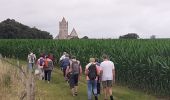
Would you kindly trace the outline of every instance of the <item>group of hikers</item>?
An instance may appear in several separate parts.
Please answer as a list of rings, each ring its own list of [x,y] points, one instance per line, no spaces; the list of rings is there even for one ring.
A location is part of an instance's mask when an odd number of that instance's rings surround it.
[[[34,67],[35,69],[35,75],[39,76],[40,81],[41,80],[44,80],[48,82],[49,83],[51,79],[51,73],[54,67],[54,63],[52,62],[54,62],[54,58],[52,54],[47,55],[43,54],[40,54],[40,56],[37,60],[36,57],[36,55],[32,52],[30,52],[30,55],[29,53],[27,58],[28,60],[28,69],[29,69],[33,72]]]
[[[100,64],[97,58],[91,58],[90,57],[89,62],[85,67],[85,71],[84,72],[86,77],[87,85],[87,90],[88,100],[92,100],[92,95],[94,95],[95,99],[96,100],[98,100],[98,95],[101,94],[100,90],[103,89],[104,96],[104,100],[108,100],[109,96],[110,98],[110,100],[113,100],[112,91],[112,86],[115,82],[115,69],[114,64],[111,60],[110,62],[108,55],[104,55],[102,56],[103,60]],[[60,67],[63,73],[64,79],[69,85],[71,90],[72,96],[77,96],[78,94],[78,83],[82,76],[83,72],[82,65],[81,67],[81,62],[78,60],[77,60],[75,56],[71,56],[67,53],[65,52],[64,51],[62,56],[61,56],[59,60],[60,64]],[[31,52],[28,56],[29,68],[32,69],[35,62],[37,66],[37,73],[35,69],[35,74],[38,74],[42,80],[45,79],[49,84],[51,77],[51,73],[54,67],[53,61],[54,63],[54,57],[49,55],[41,55],[37,62],[36,61],[36,55]],[[35,59],[31,61],[32,58]]]

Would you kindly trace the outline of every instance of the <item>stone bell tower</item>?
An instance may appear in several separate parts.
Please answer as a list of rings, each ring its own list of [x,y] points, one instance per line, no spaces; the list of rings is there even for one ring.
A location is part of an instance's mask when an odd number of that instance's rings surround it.
[[[73,28],[72,32],[69,34],[68,33],[68,20],[67,22],[63,16],[62,22],[61,20],[59,23],[59,33],[56,37],[55,39],[66,39],[79,38],[77,33],[75,29]]]
[[[59,22],[59,32],[58,39],[67,39],[68,35],[68,23],[65,19],[64,16],[61,22]]]

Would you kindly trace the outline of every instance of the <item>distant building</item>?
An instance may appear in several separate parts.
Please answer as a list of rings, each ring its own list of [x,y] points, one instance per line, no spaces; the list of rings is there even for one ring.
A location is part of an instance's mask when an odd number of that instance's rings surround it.
[[[73,29],[69,35],[68,32],[68,20],[67,22],[63,16],[63,18],[61,22],[59,22],[59,34],[57,35],[55,39],[67,39],[78,38],[78,35],[75,29],[73,27]]]

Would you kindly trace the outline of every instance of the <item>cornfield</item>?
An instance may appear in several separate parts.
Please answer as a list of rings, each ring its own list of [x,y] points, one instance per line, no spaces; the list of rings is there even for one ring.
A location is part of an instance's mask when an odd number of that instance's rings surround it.
[[[47,53],[51,53],[55,55],[56,61],[57,61],[64,51],[68,52],[69,54],[74,55],[80,60],[83,67],[87,64],[90,57],[95,57],[101,59],[102,54],[107,54],[111,57],[109,58],[114,62],[116,69],[116,80],[118,84],[121,84],[127,86],[131,88],[140,89],[145,91],[151,93],[158,95],[163,95],[167,96],[170,95],[170,40],[163,40],[159,39],[161,40],[0,40],[0,52],[3,56],[19,58],[20,59],[26,60],[29,51],[33,51],[38,57],[41,52]]]

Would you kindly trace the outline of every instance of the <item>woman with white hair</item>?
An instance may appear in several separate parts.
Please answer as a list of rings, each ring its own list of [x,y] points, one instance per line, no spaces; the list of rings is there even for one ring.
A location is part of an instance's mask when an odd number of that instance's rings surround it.
[[[29,55],[28,53],[27,61],[28,59],[28,66],[30,70],[32,70],[34,66],[36,59],[36,55],[32,52],[31,51]]]

